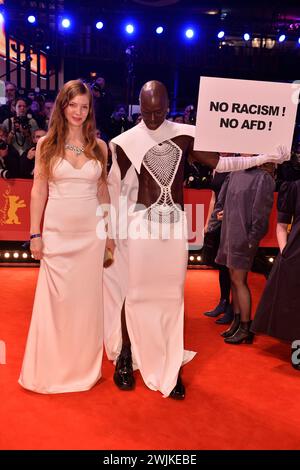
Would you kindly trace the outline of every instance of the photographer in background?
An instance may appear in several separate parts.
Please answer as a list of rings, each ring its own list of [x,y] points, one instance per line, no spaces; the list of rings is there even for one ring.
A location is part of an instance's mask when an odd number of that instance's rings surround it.
[[[196,123],[196,113],[195,108],[193,105],[189,105],[185,108],[183,116],[183,123],[188,124],[195,125]]]
[[[93,96],[94,110],[95,114],[96,126],[101,132],[101,138],[107,141],[109,137],[110,131],[110,121],[112,113],[114,109],[113,98],[112,94],[107,90],[105,80],[103,77],[98,77],[92,85],[91,89]]]
[[[20,175],[20,171],[19,167],[20,163],[20,158],[18,152],[10,145],[8,145],[7,140],[8,136],[6,131],[2,125],[0,125],[0,178],[8,179],[13,178],[18,178]]]
[[[1,124],[5,119],[12,117],[14,113],[14,105],[16,98],[17,93],[17,89],[15,84],[9,81],[5,82],[5,92],[6,104],[2,104],[0,107],[0,120]]]
[[[46,98],[43,108],[42,113],[44,120],[44,122],[42,126],[40,126],[38,127],[45,129],[47,132],[50,120],[50,119],[54,105],[54,100],[50,98]]]
[[[7,119],[3,122],[3,126],[8,134],[8,143],[12,145],[16,149],[20,155],[32,146],[31,132],[38,128],[36,121],[32,119],[31,115],[27,115],[27,105],[25,99],[19,98],[16,102],[16,113],[14,117]]]
[[[126,106],[122,104],[118,104],[115,108],[110,121],[109,132],[108,137],[109,135],[109,140],[117,136],[126,131],[132,127],[132,124],[128,119],[126,108]]]
[[[184,187],[191,189],[210,189],[212,179],[213,175],[212,169],[196,161],[191,162],[187,159],[185,164],[184,175],[185,175],[184,182]]]
[[[42,129],[37,129],[32,132],[32,142],[33,142],[32,146],[21,155],[20,160],[20,177],[26,179],[33,179],[33,175],[35,162],[36,145],[40,138],[46,135],[46,131]]]

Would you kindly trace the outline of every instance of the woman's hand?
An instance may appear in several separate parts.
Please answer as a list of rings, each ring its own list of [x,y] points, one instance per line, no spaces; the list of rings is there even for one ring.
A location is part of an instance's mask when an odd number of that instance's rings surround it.
[[[225,211],[221,210],[223,211],[219,211],[217,214],[217,220],[221,221],[223,218],[223,212]]]
[[[43,257],[43,243],[41,238],[39,237],[40,238],[35,238],[31,239],[30,244],[30,250],[34,258],[34,259],[41,260]]]

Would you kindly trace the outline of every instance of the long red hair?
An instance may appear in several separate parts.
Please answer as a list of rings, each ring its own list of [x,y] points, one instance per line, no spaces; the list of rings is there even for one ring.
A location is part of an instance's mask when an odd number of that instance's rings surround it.
[[[59,157],[64,156],[66,139],[68,128],[68,123],[65,117],[64,110],[75,96],[80,95],[87,95],[89,102],[89,110],[87,118],[83,124],[84,152],[87,158],[98,160],[102,163],[102,177],[106,180],[106,158],[102,153],[96,139],[96,130],[93,106],[92,95],[88,86],[80,80],[71,80],[64,84],[57,96],[49,124],[49,129],[41,145],[41,161],[44,166],[47,176],[51,178],[53,171],[53,167]]]

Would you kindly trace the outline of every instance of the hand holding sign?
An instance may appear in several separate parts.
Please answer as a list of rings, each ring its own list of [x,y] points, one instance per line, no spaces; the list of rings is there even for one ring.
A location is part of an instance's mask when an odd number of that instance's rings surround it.
[[[275,162],[278,164],[280,164],[284,162],[285,161],[289,160],[291,155],[289,151],[285,146],[282,145],[277,148],[278,152],[278,155],[281,157]]]

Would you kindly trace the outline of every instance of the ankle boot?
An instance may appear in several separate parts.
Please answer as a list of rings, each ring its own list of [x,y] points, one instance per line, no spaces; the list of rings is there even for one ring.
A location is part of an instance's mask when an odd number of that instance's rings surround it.
[[[204,312],[204,316],[205,315],[209,317],[216,317],[225,312],[227,304],[227,300],[225,299],[220,299],[220,301],[218,305],[212,311]]]
[[[231,337],[237,330],[239,328],[240,322],[240,314],[238,313],[233,315],[235,316],[234,317],[233,322],[232,322],[230,327],[226,330],[221,333],[221,336],[225,338]]]
[[[226,308],[225,313],[222,317],[217,319],[215,323],[218,324],[231,324],[232,320],[233,322],[234,315],[233,310],[231,304],[228,304]]]
[[[230,337],[225,338],[224,340],[226,343],[233,344],[239,344],[243,343],[250,344],[253,342],[254,334],[250,331],[251,321],[245,322],[241,321],[239,326],[235,333]]]

